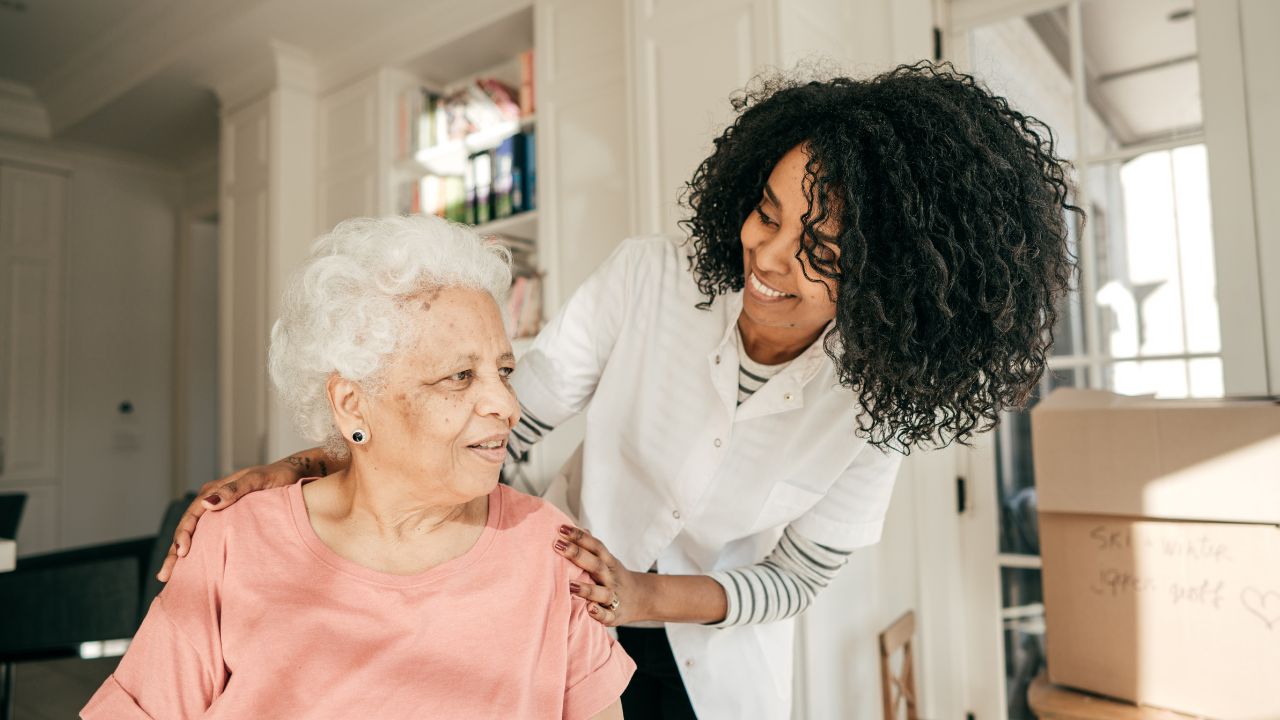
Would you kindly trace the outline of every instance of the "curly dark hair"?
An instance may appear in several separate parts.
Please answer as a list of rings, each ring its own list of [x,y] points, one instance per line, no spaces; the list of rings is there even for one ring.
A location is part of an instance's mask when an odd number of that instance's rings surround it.
[[[1070,203],[1069,164],[1057,156],[1052,131],[950,65],[919,62],[862,81],[846,78],[807,82],[781,77],[759,78],[732,100],[739,116],[714,142],[714,150],[695,172],[682,198],[692,215],[681,223],[691,238],[693,275],[709,306],[716,296],[744,288],[741,227],[758,202],[771,170],[789,150],[804,143],[808,152],[808,206],[797,260],[803,253],[809,270],[833,281],[837,332],[828,335],[824,348],[836,365],[840,383],[856,392],[861,408],[857,431],[879,446],[908,453],[913,447],[966,443],[973,434],[996,426],[1003,411],[1023,407],[1045,370],[1060,298],[1069,288],[1077,265],[1068,245],[1068,213],[1083,221],[1084,211]],[[838,258],[817,240],[814,230],[829,218],[839,219]]]

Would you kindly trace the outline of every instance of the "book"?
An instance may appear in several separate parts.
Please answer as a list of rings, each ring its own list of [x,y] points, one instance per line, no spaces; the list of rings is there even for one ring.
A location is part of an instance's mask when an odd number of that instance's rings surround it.
[[[473,161],[469,158],[464,164],[463,187],[463,202],[462,223],[476,224],[476,185]]]
[[[440,132],[441,120],[440,104],[441,98],[438,94],[425,87],[420,89],[421,96],[418,107],[417,124],[417,133],[413,147],[414,152],[424,149],[434,147],[440,143],[442,139]]]
[[[536,145],[535,130],[532,128],[521,134],[524,160],[522,177],[523,185],[522,198],[523,210],[536,210],[537,204],[536,155],[535,151]]]
[[[446,178],[444,190],[445,217],[451,221],[463,223],[468,222],[467,193],[464,177],[458,176],[450,176]]]
[[[528,287],[529,277],[519,276],[514,278],[512,284],[507,303],[507,316],[510,322],[508,329],[509,336],[513,338],[518,337],[519,326],[518,324],[522,311]]]
[[[487,151],[472,155],[472,163],[474,167],[475,187],[475,216],[474,223],[478,225],[494,220],[492,199],[493,177],[493,156],[491,152]]]
[[[426,175],[419,182],[419,203],[422,214],[444,217],[445,207],[442,193],[444,178],[436,175]]]
[[[522,114],[519,99],[519,92],[497,79],[489,77],[483,77],[476,80],[476,84],[484,93],[506,120],[518,120]]]
[[[542,281],[538,275],[529,276],[524,298],[516,324],[516,337],[531,337],[536,335],[541,328],[542,303],[541,292]]]
[[[521,77],[521,84],[518,92],[520,113],[523,118],[535,113],[534,90],[534,53],[533,48],[520,53]]]
[[[418,214],[420,211],[420,189],[418,181],[401,182],[397,188],[397,212],[400,214]]]
[[[513,190],[514,149],[516,141],[513,136],[502,141],[493,152],[494,159],[493,176],[493,218],[503,218],[512,215],[514,211],[512,194]]]

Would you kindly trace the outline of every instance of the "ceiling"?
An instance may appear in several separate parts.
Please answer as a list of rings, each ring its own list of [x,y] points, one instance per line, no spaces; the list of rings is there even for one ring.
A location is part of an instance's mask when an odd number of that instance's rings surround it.
[[[1081,15],[1088,100],[1123,146],[1146,142],[1198,130],[1202,123],[1194,0],[1083,0]],[[1028,18],[1028,22],[1065,73],[1070,74],[1066,11],[1059,9]]]
[[[15,3],[0,5],[0,77],[25,85],[35,87],[63,66],[97,37],[131,18],[160,10],[169,2],[162,0],[22,0],[20,7]]]
[[[6,0],[0,3],[0,84],[29,88],[48,113],[51,137],[104,146],[133,153],[180,168],[216,154],[219,106],[215,86],[270,66],[272,43],[282,43],[316,59],[336,56],[379,43],[379,33],[411,21],[419,22],[445,0],[174,0]],[[472,5],[501,5],[508,0],[472,0]]]

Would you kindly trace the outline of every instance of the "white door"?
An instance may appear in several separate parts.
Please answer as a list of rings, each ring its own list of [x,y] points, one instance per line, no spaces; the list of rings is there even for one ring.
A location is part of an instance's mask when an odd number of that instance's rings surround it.
[[[0,163],[0,445],[0,493],[23,492],[29,496],[17,540],[18,553],[23,556],[52,549],[58,545],[60,398],[62,319],[61,309],[62,247],[65,222],[66,177],[58,173]]]

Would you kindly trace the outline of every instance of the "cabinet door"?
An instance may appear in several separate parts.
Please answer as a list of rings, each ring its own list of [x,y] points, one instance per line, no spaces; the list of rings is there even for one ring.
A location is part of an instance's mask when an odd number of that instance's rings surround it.
[[[631,179],[627,108],[625,9],[624,0],[540,0],[535,5],[535,75],[537,79],[538,237],[538,261],[545,275],[543,295],[545,317],[552,317],[570,295],[634,228],[631,222]],[[581,415],[565,423],[534,448],[526,471],[536,487],[545,487],[578,447],[585,433],[585,416]]]
[[[266,367],[267,337],[269,218],[269,142],[270,100],[264,98],[224,116],[222,123],[222,158],[220,230],[226,233],[222,241],[219,272],[220,472],[224,474],[266,461],[268,387]]]
[[[685,4],[668,0],[633,0],[632,5],[633,86],[636,129],[636,168],[639,230],[646,233],[675,233],[682,214],[677,200],[699,162],[710,154],[714,138],[733,117],[729,95],[745,85],[757,72],[777,62],[776,23],[771,4],[762,0],[719,0]]]
[[[54,548],[58,540],[57,518],[62,317],[60,306],[61,258],[65,218],[66,178],[59,174],[0,164],[0,378],[0,492],[15,491],[28,493],[28,505],[18,538],[18,551],[24,555]]]

